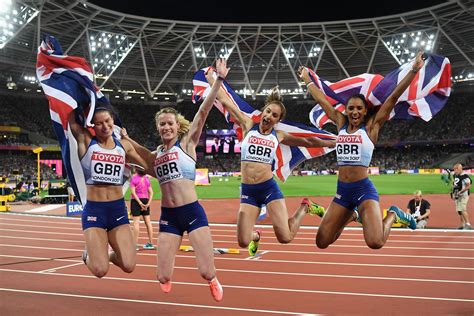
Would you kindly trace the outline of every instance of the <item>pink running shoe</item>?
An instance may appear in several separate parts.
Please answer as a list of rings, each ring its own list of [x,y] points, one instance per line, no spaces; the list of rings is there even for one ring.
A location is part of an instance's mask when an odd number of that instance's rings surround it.
[[[161,290],[165,293],[169,293],[171,290],[172,286],[172,282],[170,281],[169,281],[165,283],[161,283],[160,281],[160,286]]]
[[[223,298],[223,289],[221,285],[217,279],[217,277],[214,277],[209,283],[211,293],[216,302],[220,302]]]

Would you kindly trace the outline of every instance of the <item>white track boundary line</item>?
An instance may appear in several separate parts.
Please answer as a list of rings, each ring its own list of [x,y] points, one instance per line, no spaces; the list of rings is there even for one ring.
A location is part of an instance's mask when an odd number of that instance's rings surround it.
[[[56,272],[58,270],[67,268],[80,265],[84,263],[83,262],[80,262],[72,264],[49,269],[38,271],[38,273],[47,273]],[[55,260],[53,261],[57,261],[59,260]]]
[[[452,250],[457,251],[461,250],[470,251],[474,251],[474,246],[472,249],[458,248],[444,248],[422,247],[404,247],[388,246],[384,246],[384,249],[424,249],[447,250]],[[421,242],[426,243],[449,244],[461,244],[474,245],[474,244],[470,242],[454,242],[432,241],[407,241],[393,240],[393,241],[389,239],[388,242],[391,243],[419,243]],[[21,227],[40,228],[54,229],[58,229],[58,227],[56,226],[29,225],[14,224],[5,223],[0,223],[7,226]],[[358,239],[344,238],[338,238],[338,242],[342,242],[346,241],[350,242],[354,241],[364,243],[364,239]],[[366,245],[339,245],[331,245],[331,247],[345,247],[362,248],[366,248]],[[60,227],[59,229],[79,231],[79,228]],[[313,247],[316,245],[310,244],[297,244],[293,242],[291,245],[302,246],[309,246]],[[266,243],[269,244],[281,244],[279,243]],[[228,237],[227,234],[223,236]],[[1,230],[6,228],[0,228]],[[37,232],[35,231],[29,231],[32,232]],[[216,235],[219,236],[223,235]]]
[[[390,246],[384,246],[383,249],[392,249],[415,250],[422,250],[445,251],[454,251],[459,252],[461,251],[474,252],[474,248],[449,248],[427,247],[412,247]],[[370,249],[365,245],[348,245],[334,244],[329,247],[334,248],[359,248]],[[292,247],[294,246],[299,247],[310,247],[316,250],[315,252],[320,250],[313,244],[302,244],[294,242],[288,245],[283,245],[286,247]],[[282,246],[282,244],[275,242],[265,242],[264,245],[278,246]],[[213,240],[213,243],[229,243],[229,241],[225,240]],[[58,241],[62,241],[67,242],[67,240],[45,239],[43,240]],[[34,233],[50,233],[57,234],[52,232],[43,232],[27,231]],[[4,238],[18,238],[18,236],[10,236]],[[342,242],[346,240],[343,239],[339,239],[338,242]],[[182,240],[186,241],[189,239],[185,238]],[[65,233],[63,234],[72,235],[69,233]],[[34,238],[32,239],[41,240],[38,238]],[[0,228],[0,231],[5,229]],[[26,230],[22,232],[27,232]],[[26,237],[23,239],[27,239]]]
[[[33,208],[35,209],[26,210],[25,213],[40,213],[45,212],[56,209],[61,207],[65,207],[67,205],[63,204],[62,205],[56,204],[49,204],[51,205],[46,205],[39,207]]]
[[[308,264],[331,265],[354,266],[377,267],[400,268],[409,268],[413,269],[417,268],[422,269],[430,269],[453,270],[467,270],[474,271],[474,268],[457,267],[447,266],[426,266],[404,265],[377,264],[355,263],[338,262],[318,261],[307,261],[287,260],[283,260],[263,259],[259,262],[280,263],[293,263]],[[19,247],[23,248],[36,249],[57,250],[77,252],[84,252],[80,249],[54,248],[45,247],[27,246],[22,246],[6,244],[0,244],[0,246],[17,248]],[[241,258],[223,258],[215,257],[215,260],[226,260],[241,261],[246,260]],[[188,258],[195,259],[195,256],[190,256],[178,255],[175,257],[182,258]],[[156,256],[156,254],[148,254],[149,256]],[[146,254],[141,254],[146,256]]]
[[[446,235],[443,233],[450,232],[458,232],[462,233],[464,231],[456,230],[451,230],[447,231],[444,229],[432,229],[428,230],[419,230],[414,234],[409,235],[407,234],[398,234],[393,229],[390,235],[390,241],[397,237],[405,237],[409,236],[411,238],[463,238],[474,239],[474,234],[465,236],[451,235]],[[228,232],[233,235],[215,235],[218,236],[226,236],[235,237],[235,228],[233,224],[228,224],[230,229],[212,229],[213,232]],[[314,232],[308,232],[300,231],[294,239],[307,239],[314,240]],[[50,221],[42,220],[41,223],[55,224],[66,225],[73,225],[80,228],[81,227],[80,223],[75,222],[55,221]],[[0,224],[1,220],[12,221],[25,222],[29,222],[38,223],[38,221],[31,219],[23,219],[0,217]],[[343,234],[345,236],[361,236],[362,230],[360,230],[361,233],[354,234],[348,232]],[[300,237],[300,235],[309,235],[313,236],[312,238]],[[157,222],[153,221],[152,220],[152,224],[157,227],[159,226]],[[444,234],[438,235],[433,235],[428,233],[437,233],[440,232]],[[147,234],[144,232],[140,232],[144,235]],[[217,225],[211,223],[211,226]],[[31,217],[37,217],[35,216],[28,216]],[[317,229],[317,226],[313,227]],[[271,228],[270,226],[266,228]],[[424,233],[420,234],[417,233]]]
[[[377,297],[391,298],[412,299],[426,300],[443,301],[466,302],[474,303],[474,299],[449,298],[441,297],[417,296],[394,295],[390,294],[359,293],[355,292],[326,291],[303,289],[273,288],[232,285],[224,285],[224,289],[236,289],[259,290],[268,291],[287,292],[325,294],[358,296]],[[62,273],[39,273],[35,271],[30,271],[7,269],[0,269],[0,271],[33,274],[44,276],[50,275],[55,276],[60,276],[78,278],[91,278],[96,279],[96,277],[91,275],[66,274]],[[129,278],[105,277],[101,280],[129,281],[136,282],[158,283],[158,281],[153,280],[133,279]],[[208,284],[187,282],[172,282],[175,285],[207,286]]]
[[[222,310],[241,311],[245,312],[266,313],[277,314],[298,315],[302,315],[302,313],[296,312],[276,311],[272,310],[264,310],[252,309],[229,307],[219,306],[201,305],[193,304],[177,303],[157,301],[142,300],[122,298],[107,297],[101,296],[94,296],[74,294],[51,292],[38,291],[0,288],[0,291],[4,291],[22,293],[45,295],[52,296],[56,296],[77,298],[90,299],[123,302],[163,305],[184,307],[209,309]]]
[[[278,253],[299,254],[303,254],[325,256],[352,256],[375,257],[404,258],[413,258],[417,259],[421,258],[426,259],[435,259],[458,260],[474,260],[474,257],[439,256],[419,255],[390,254],[374,253],[362,253],[344,252],[340,252],[318,251],[318,248],[314,251],[303,251],[281,250],[270,249],[268,252]],[[48,241],[61,242],[80,243],[84,243],[83,239],[79,240],[63,240],[59,239],[39,238],[16,236],[0,236],[0,238],[5,238],[25,240],[37,240]],[[220,241],[214,240],[213,242],[214,244],[221,243],[226,243],[226,241]],[[81,234],[66,234],[69,235],[84,236]],[[147,254],[141,253],[136,254],[139,255],[145,255]],[[25,245],[19,245],[17,246],[28,247]],[[43,232],[46,233],[55,234],[57,233]],[[270,245],[267,242],[266,245]]]
[[[228,272],[229,273],[239,273],[260,274],[283,275],[295,276],[331,278],[363,279],[376,280],[383,280],[409,282],[424,282],[443,283],[466,284],[474,284],[474,281],[455,280],[435,279],[421,279],[409,278],[389,277],[354,275],[319,274],[311,273],[290,272],[268,271],[252,270],[232,269],[220,268],[216,270],[220,273]],[[71,266],[83,265],[82,261],[70,259],[62,259],[35,257],[18,256],[0,255],[0,257],[23,259],[50,261],[67,262],[76,262],[68,266],[64,266],[59,268],[73,267]],[[195,271],[197,267],[191,266],[175,266],[175,269],[187,270],[191,270]],[[137,267],[156,269],[156,265],[144,264],[136,264]],[[43,270],[38,273],[47,272],[55,272],[56,268],[54,268]]]
[[[464,230],[444,228],[438,228],[419,230],[414,231],[410,229],[406,228],[394,228],[391,232],[407,232],[415,234],[421,233],[426,234],[440,232],[452,232],[462,234],[471,234],[474,238],[474,230]],[[35,217],[48,218],[63,219],[80,221],[81,219],[78,217],[67,217],[63,215],[55,215],[43,214],[45,215],[11,212],[0,212],[0,219],[1,215],[12,216]],[[232,223],[208,223],[212,227],[232,227],[236,229],[237,225]],[[318,228],[318,226],[309,226],[303,225],[299,227],[302,230],[312,230],[316,231]],[[351,227],[345,227],[344,231],[358,231],[362,232],[362,227]],[[267,224],[263,225],[259,224],[254,226],[258,228],[262,228],[273,229],[271,224]],[[158,225],[158,221],[151,221],[152,224]],[[305,233],[301,232],[303,234]]]

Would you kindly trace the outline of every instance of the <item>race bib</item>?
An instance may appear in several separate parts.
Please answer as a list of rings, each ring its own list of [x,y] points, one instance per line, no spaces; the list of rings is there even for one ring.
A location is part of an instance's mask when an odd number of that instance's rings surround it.
[[[179,152],[169,152],[171,153],[166,153],[156,158],[154,164],[155,172],[158,180],[160,184],[168,182],[174,180],[184,178],[179,168],[178,162],[179,158]]]
[[[360,162],[362,155],[362,139],[361,135],[339,135],[337,139],[336,149],[337,157],[337,161],[340,162],[350,163],[351,162]]]
[[[99,182],[111,184],[121,184],[123,176],[125,160],[122,155],[105,153],[99,152],[93,152],[91,159],[91,179],[95,182]]]

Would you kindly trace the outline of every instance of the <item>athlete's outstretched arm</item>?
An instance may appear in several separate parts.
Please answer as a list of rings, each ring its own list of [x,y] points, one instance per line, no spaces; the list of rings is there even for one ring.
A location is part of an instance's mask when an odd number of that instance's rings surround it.
[[[312,82],[307,68],[306,67],[300,66],[298,70],[298,73],[301,79],[307,84],[308,90],[311,94],[314,100],[318,103],[329,118],[337,125],[338,129],[342,127],[345,123],[346,119],[345,115],[338,111],[333,107],[319,88]]]
[[[278,129],[277,133],[280,143],[290,146],[299,146],[312,148],[319,147],[327,147],[331,148],[335,147],[335,141],[327,140],[323,140],[316,137],[299,137],[291,135],[283,131],[279,130]]]
[[[216,67],[218,78],[214,82],[210,91],[208,95],[204,101],[201,105],[192,122],[190,129],[186,138],[187,138],[187,144],[195,147],[198,143],[206,120],[216,98],[218,92],[222,84],[222,82],[226,77],[228,73],[229,69],[224,58],[219,58],[216,62]],[[186,139],[183,139],[185,143]]]
[[[419,70],[423,67],[424,63],[423,56],[423,52],[419,51],[417,55],[411,71],[410,70],[407,74],[400,82],[381,107],[373,119],[373,123],[369,133],[370,138],[376,143],[380,129],[383,125],[388,119],[390,114],[402,93],[406,90],[411,83],[414,78]]]
[[[250,130],[253,125],[253,121],[240,110],[232,101],[223,89],[219,89],[217,94],[217,98],[222,104],[224,106],[225,110],[229,112],[231,117],[233,121],[241,127],[244,135]],[[211,71],[206,75],[207,81],[211,84],[215,81],[213,77]]]

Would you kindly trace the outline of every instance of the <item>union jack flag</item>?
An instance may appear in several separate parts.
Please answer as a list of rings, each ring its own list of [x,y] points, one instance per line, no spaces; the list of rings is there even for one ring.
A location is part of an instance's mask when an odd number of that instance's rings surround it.
[[[285,181],[290,174],[292,169],[305,160],[324,155],[334,150],[326,147],[320,148],[311,148],[292,146],[288,146],[280,143],[276,153],[276,157],[273,167],[274,173],[281,181]],[[284,131],[294,136],[307,137],[316,137],[326,140],[333,140],[337,137],[329,132],[301,124],[284,120],[275,125],[275,129]],[[256,123],[260,122],[261,111],[257,110],[251,106],[234,91],[225,80],[222,87],[232,101],[239,109]],[[208,95],[210,87],[205,76],[211,67],[207,67],[196,72],[193,79],[194,90],[193,91],[192,100],[195,104],[200,101]],[[230,115],[218,100],[214,104],[226,118],[227,122],[232,122]],[[242,141],[242,133],[241,128],[234,123],[233,126],[237,131],[238,138]]]
[[[449,58],[430,54],[426,54],[426,59],[424,65],[418,72],[407,90],[402,94],[390,115],[389,119],[412,119],[417,116],[427,122],[442,109],[446,103],[451,91],[451,68]],[[412,68],[413,61],[399,67],[391,72],[385,77],[374,74],[364,74],[349,78],[333,83],[324,80],[317,76],[315,72],[309,69],[310,78],[315,84],[326,96],[329,101],[338,111],[343,112],[348,99],[355,94],[363,94],[369,103],[369,107],[382,105],[398,84]],[[310,120],[317,127],[321,127],[328,122],[332,123],[318,104],[310,112]]]
[[[72,111],[76,110],[76,117],[79,123],[86,127],[92,127],[91,120],[97,103],[100,102],[102,106],[111,108],[109,101],[93,83],[93,73],[85,58],[64,55],[58,40],[52,36],[44,36],[43,40],[38,49],[36,68],[37,77],[49,102],[49,108],[54,130],[60,144],[63,160],[68,176],[69,181],[78,199],[84,204],[87,200],[84,176],[77,152],[77,142],[69,129],[68,118]],[[115,116],[115,125],[121,126],[120,120]],[[94,134],[93,130],[89,130]]]

